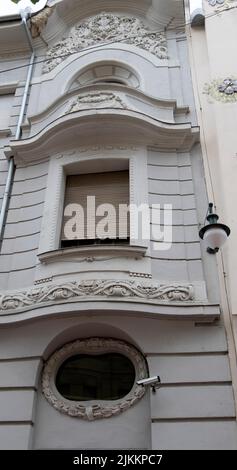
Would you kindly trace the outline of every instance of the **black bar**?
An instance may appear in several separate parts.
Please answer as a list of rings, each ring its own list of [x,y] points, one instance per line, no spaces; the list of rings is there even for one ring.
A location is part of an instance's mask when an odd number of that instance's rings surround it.
[[[46,450],[24,451],[7,451],[2,450],[0,453],[1,459],[11,466],[15,465],[19,469],[21,464],[26,468],[33,468],[32,465],[45,465],[52,464],[54,468],[58,465],[66,470],[69,468],[81,468],[88,469],[89,466],[95,469],[109,469],[130,468],[148,466],[155,469],[160,467],[173,466],[170,468],[192,468],[193,465],[202,467],[206,465],[209,459],[212,465],[216,464],[226,466],[229,459],[235,458],[234,452],[224,451],[188,451],[182,450],[178,451],[156,450],[149,451],[145,450],[113,450],[109,451],[105,450]]]

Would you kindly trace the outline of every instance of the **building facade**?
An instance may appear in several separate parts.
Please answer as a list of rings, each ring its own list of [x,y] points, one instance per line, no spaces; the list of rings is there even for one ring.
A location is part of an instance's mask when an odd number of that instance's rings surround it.
[[[98,1],[52,0],[44,3],[42,10],[30,16],[26,11],[10,20],[3,17],[0,26],[0,134],[1,156],[0,182],[2,208],[0,281],[0,449],[237,449],[235,386],[235,353],[231,319],[226,312],[219,258],[208,254],[197,235],[204,221],[210,196],[209,182],[205,179],[206,159],[196,94],[198,85],[193,81],[194,65],[190,35],[205,35],[204,25],[190,27],[189,5],[180,0]],[[161,382],[156,392],[138,382],[159,375]],[[117,224],[117,210],[120,203],[132,205],[129,214],[123,212]]]

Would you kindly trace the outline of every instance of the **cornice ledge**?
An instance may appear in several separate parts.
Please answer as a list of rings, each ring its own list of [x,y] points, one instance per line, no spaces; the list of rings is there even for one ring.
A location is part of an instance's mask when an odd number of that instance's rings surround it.
[[[51,262],[60,261],[73,261],[86,262],[103,261],[114,258],[129,257],[137,259],[143,258],[146,252],[147,248],[146,246],[113,245],[103,246],[97,245],[95,246],[87,246],[68,248],[64,248],[43,253],[38,254],[38,257],[41,262],[46,264]]]
[[[48,7],[55,6],[55,13],[51,18],[51,22],[54,26],[53,30],[54,34],[46,27],[44,31],[45,40],[49,43],[54,43],[62,37],[66,33],[66,28],[75,26],[75,23],[80,22],[92,16],[97,15],[102,11],[118,14],[137,16],[148,20],[154,29],[160,30],[170,26],[174,27],[184,23],[183,11],[181,4],[181,0],[170,1],[167,10],[167,0],[160,0],[157,2],[150,0],[119,0],[115,1],[107,0],[101,0],[96,2],[93,0],[89,0],[81,2],[77,0],[67,0],[66,2],[61,0],[48,0]],[[59,21],[59,17],[63,23],[64,28],[57,28]]]
[[[0,138],[3,137],[8,137],[12,135],[11,129],[9,128],[5,128],[7,129],[0,129]]]
[[[151,140],[162,150],[176,150],[189,151],[199,139],[199,127],[192,127],[191,123],[169,123],[159,120],[137,111],[124,109],[118,109],[104,108],[102,109],[90,109],[81,111],[77,111],[57,118],[37,134],[31,137],[17,141],[11,141],[4,151],[7,158],[13,154],[16,160],[27,162],[45,158],[52,152],[57,153],[76,146],[80,142],[82,146],[92,138],[91,133],[93,130],[92,121],[96,123],[100,140],[107,143],[111,143],[109,139],[113,137],[113,144],[117,138],[119,142],[121,138],[121,133],[123,130],[124,143],[133,143],[150,144]],[[110,126],[110,132],[108,135],[107,126]]]
[[[149,319],[166,320],[188,320],[202,324],[205,323],[211,323],[220,318],[220,306],[217,304],[189,302],[159,302],[131,299],[121,299],[115,298],[105,299],[93,297],[93,299],[73,300],[65,302],[60,302],[52,304],[48,303],[38,305],[22,309],[17,309],[12,311],[0,312],[0,325],[18,324],[34,320],[46,318],[61,318],[66,316],[75,317],[93,314],[99,317],[101,316],[111,317],[111,315],[118,315],[121,317],[132,317]]]
[[[15,93],[15,91],[18,85],[19,81],[16,81],[12,82],[8,82],[0,84],[0,95],[11,94],[11,93]]]

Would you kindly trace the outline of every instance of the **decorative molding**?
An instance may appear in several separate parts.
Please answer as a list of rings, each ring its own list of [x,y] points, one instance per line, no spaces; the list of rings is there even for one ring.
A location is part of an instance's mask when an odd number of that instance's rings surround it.
[[[90,339],[76,340],[64,346],[53,354],[47,362],[44,368],[42,376],[42,392],[48,402],[56,409],[60,412],[70,416],[92,421],[93,420],[112,417],[124,412],[140,400],[145,395],[145,386],[137,385],[137,381],[147,377],[147,368],[145,360],[141,353],[132,346],[122,341],[108,338],[88,338]],[[71,356],[81,354],[98,354],[111,353],[114,352],[119,353],[128,357],[134,365],[136,375],[134,385],[131,391],[123,398],[119,400],[70,401],[62,396],[56,388],[55,381],[57,372],[62,363]]]
[[[130,277],[143,278],[147,278],[152,279],[152,274],[146,273],[140,273],[134,272],[130,272],[129,275]]]
[[[54,250],[43,253],[38,254],[38,257],[41,262],[46,264],[51,262],[60,261],[69,261],[79,263],[86,262],[103,261],[107,261],[112,259],[125,257],[128,258],[140,259],[144,257],[147,247],[145,246],[140,246],[125,244],[121,244],[117,243],[113,245],[92,245],[67,248],[62,248],[58,250]]]
[[[71,158],[76,158],[74,159],[78,160],[78,156],[82,153],[88,153],[92,156],[96,151],[96,153],[104,151],[118,151],[116,150],[123,151],[138,151],[138,147],[135,147],[131,145],[116,145],[118,146],[112,145],[93,145],[89,146],[79,146],[74,150],[70,151],[66,151],[62,154],[57,154],[55,157],[56,160],[60,160],[67,156]]]
[[[227,1],[225,0],[207,0],[209,4],[209,5],[214,6],[218,5],[222,5]]]
[[[54,8],[46,6],[45,8],[36,15],[30,18],[31,32],[33,38],[39,37],[43,29],[46,25],[48,21],[49,18],[53,12]]]
[[[37,285],[45,283],[52,282],[53,278],[52,277],[48,277],[48,278],[39,279],[34,281],[34,285]]]
[[[136,284],[135,281],[126,280],[122,281],[116,280],[85,280],[78,282],[72,282],[56,285],[48,285],[43,287],[33,288],[26,291],[18,291],[7,294],[0,295],[0,311],[4,311],[20,309],[34,306],[46,303],[55,303],[59,301],[65,301],[73,299],[81,300],[96,297],[106,298],[108,299],[113,298],[152,300],[174,302],[194,301],[194,290],[192,285],[170,284],[151,285],[145,284]]]
[[[110,151],[114,150],[125,151],[129,150],[130,151],[136,151],[139,149],[138,148],[132,145],[95,145],[91,146],[78,146],[77,149],[70,152],[66,152],[62,155],[59,155],[55,158],[59,159],[63,158],[63,156],[67,155],[71,157],[73,156],[78,159],[78,153],[81,153],[88,152],[91,154],[92,152],[105,151]]]
[[[218,101],[225,103],[233,103],[237,102],[237,81],[236,77],[229,77],[225,79],[214,79],[212,82],[205,84],[204,91],[204,93],[208,95]]]
[[[223,81],[218,87],[218,91],[221,93],[225,93],[227,95],[232,95],[235,93],[237,93],[237,79],[225,78]]]
[[[81,94],[69,104],[69,108],[66,110],[65,114],[75,112],[92,108],[109,108],[126,109],[127,107],[120,97],[111,92],[93,92]]]
[[[15,82],[7,82],[0,84],[0,95],[11,94],[15,94],[15,92],[19,82],[17,81],[13,81]]]
[[[71,54],[79,51],[87,47],[106,44],[106,42],[124,42],[128,44],[132,44],[153,54],[161,59],[168,59],[166,37],[163,32],[156,32],[152,33],[144,23],[137,18],[124,16],[120,16],[104,12],[94,16],[72,28],[68,36],[48,50],[46,58],[46,62],[43,68],[43,73],[47,73],[51,71]]]
[[[232,5],[230,4],[235,0],[207,0],[210,6],[216,6],[218,8],[218,12],[221,9],[227,9],[231,8]]]

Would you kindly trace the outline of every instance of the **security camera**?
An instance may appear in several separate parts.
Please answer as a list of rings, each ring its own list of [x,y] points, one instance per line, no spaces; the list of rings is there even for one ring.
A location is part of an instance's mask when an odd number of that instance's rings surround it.
[[[154,377],[150,377],[142,379],[138,381],[137,380],[137,385],[147,386],[151,386],[153,392],[155,392],[156,388],[159,388],[161,381],[159,376],[152,376]]]

